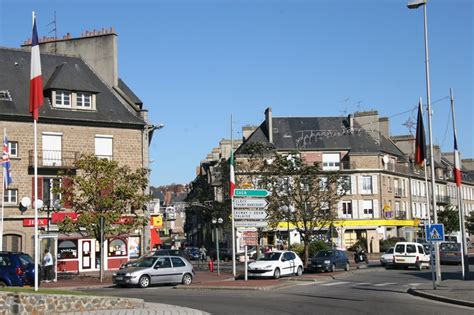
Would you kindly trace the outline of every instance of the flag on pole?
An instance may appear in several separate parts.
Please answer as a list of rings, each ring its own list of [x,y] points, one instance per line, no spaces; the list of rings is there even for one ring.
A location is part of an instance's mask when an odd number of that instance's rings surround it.
[[[3,140],[2,161],[3,169],[4,187],[5,191],[8,187],[13,181],[11,174],[10,167],[9,149],[8,144],[8,140],[6,135],[5,133]]]
[[[421,98],[420,98],[418,110],[417,127],[416,131],[415,154],[415,164],[420,167],[423,167],[426,159],[427,158],[426,153],[426,141],[424,127],[423,123],[422,104]]]
[[[235,182],[234,165],[234,161],[233,148],[231,148],[230,167],[230,179],[229,190],[230,198],[232,199],[234,195],[235,186]]]
[[[43,104],[43,85],[41,69],[40,53],[36,23],[36,17],[33,12],[33,27],[32,36],[31,59],[30,86],[30,100],[29,104],[30,106],[29,110],[32,115],[34,120],[38,120],[38,113],[39,109]]]
[[[455,181],[457,186],[460,187],[461,185],[461,170],[460,155],[458,150],[457,139],[456,133],[454,133],[454,165],[455,163],[454,175]]]

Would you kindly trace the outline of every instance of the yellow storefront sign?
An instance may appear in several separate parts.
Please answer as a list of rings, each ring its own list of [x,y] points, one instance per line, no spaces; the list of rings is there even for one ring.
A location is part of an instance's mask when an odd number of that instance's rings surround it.
[[[160,214],[160,216],[152,216],[151,219],[151,225],[155,228],[161,228],[163,225],[163,218]]]
[[[332,223],[336,227],[366,227],[371,226],[369,227],[388,226],[405,226],[418,227],[420,223],[420,219],[410,220],[383,219],[362,219],[358,220],[337,220]],[[288,222],[279,222],[276,227],[278,229],[288,229]],[[294,229],[295,225],[291,223],[289,225],[290,229]],[[321,225],[318,226],[321,227]]]

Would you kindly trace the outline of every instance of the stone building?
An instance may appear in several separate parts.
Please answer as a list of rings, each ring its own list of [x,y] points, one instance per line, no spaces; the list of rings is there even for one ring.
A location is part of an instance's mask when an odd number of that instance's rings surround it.
[[[82,153],[115,160],[132,168],[148,168],[150,142],[155,126],[149,123],[147,112],[142,102],[118,75],[117,36],[111,29],[98,32],[89,32],[78,38],[73,38],[69,35],[62,39],[44,38],[40,43],[44,104],[40,109],[37,127],[38,173],[38,195],[45,203],[39,214],[39,224],[42,234],[49,232],[57,235],[55,223],[74,212],[68,205],[62,205],[61,211],[50,213],[55,200],[60,199],[52,191],[53,186],[66,184],[58,174],[65,170],[74,171],[73,164]],[[24,196],[34,199],[34,143],[33,120],[29,111],[30,49],[27,41],[22,49],[0,48],[0,130],[8,135],[13,182],[5,192],[3,250],[21,251],[33,254],[34,212],[31,206],[22,214],[19,210],[19,203]],[[98,241],[81,237],[77,235],[59,235],[58,256],[58,270],[88,271],[98,269]],[[144,232],[136,230],[134,235],[108,240],[108,257],[105,268],[116,268],[133,253],[145,245]]]

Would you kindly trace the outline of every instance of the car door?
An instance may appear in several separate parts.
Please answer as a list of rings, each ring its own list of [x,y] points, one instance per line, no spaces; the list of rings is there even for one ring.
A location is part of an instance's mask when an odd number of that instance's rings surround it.
[[[417,245],[418,251],[420,255],[420,261],[423,262],[429,262],[429,255],[426,254],[424,250],[424,247],[421,245]]]
[[[15,286],[19,285],[18,280],[17,282],[18,277],[16,275],[15,268],[8,254],[3,254],[1,255],[0,256],[0,272],[2,276],[2,278],[0,278],[0,281],[5,281],[8,285],[12,284],[11,285]]]
[[[281,274],[284,275],[290,274],[294,272],[293,270],[294,268],[294,257],[292,257],[292,253],[288,252],[284,252],[281,258],[282,266]]]
[[[187,269],[186,263],[179,257],[171,257],[171,261],[173,265],[173,272],[171,276],[171,281],[174,283],[180,283],[183,275]]]
[[[171,276],[173,272],[170,258],[166,256],[160,256],[162,257],[158,257],[154,265],[153,270],[151,273],[151,282],[154,283],[168,283],[172,282],[171,280]]]
[[[336,253],[336,267],[344,269],[346,264],[345,257],[345,256],[342,252],[337,250]]]

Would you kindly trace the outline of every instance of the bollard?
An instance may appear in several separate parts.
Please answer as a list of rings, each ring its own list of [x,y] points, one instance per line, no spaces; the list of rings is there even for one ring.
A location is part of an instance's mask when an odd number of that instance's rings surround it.
[[[210,259],[208,265],[210,273],[211,272],[215,271],[214,270],[214,264],[212,259]]]

